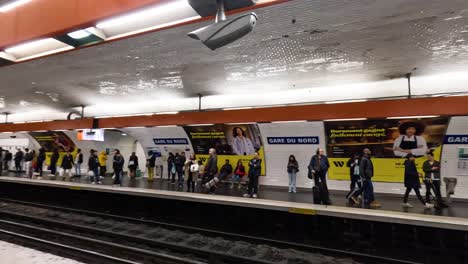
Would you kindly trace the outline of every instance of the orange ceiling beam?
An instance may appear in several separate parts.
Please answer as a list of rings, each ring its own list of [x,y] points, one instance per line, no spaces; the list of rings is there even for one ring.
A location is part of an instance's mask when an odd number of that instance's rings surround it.
[[[8,47],[28,40],[57,35],[66,32],[71,29],[78,29],[84,27],[90,26],[96,21],[149,5],[158,3],[168,0],[35,0],[6,13],[0,13],[0,48]]]
[[[10,132],[29,131],[52,130],[67,130],[93,128],[93,123],[94,119],[90,118],[84,118],[86,119],[68,120],[54,121],[46,122],[28,123],[14,124],[8,123],[10,124],[0,124],[0,132]]]

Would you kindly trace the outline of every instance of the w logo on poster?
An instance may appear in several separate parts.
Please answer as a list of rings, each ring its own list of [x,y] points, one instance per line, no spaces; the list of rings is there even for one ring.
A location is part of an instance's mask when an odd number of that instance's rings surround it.
[[[333,161],[333,162],[336,168],[337,167],[342,167],[346,164],[345,163],[344,161]]]

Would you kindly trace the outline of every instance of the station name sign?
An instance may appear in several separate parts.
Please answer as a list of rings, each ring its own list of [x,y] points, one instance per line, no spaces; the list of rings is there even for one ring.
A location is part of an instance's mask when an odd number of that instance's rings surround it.
[[[184,138],[153,138],[153,141],[155,145],[188,145],[188,139]]]
[[[267,140],[268,144],[319,144],[319,137],[315,136],[300,136],[298,137],[267,137]]]
[[[444,139],[444,144],[468,144],[468,135],[446,135]]]

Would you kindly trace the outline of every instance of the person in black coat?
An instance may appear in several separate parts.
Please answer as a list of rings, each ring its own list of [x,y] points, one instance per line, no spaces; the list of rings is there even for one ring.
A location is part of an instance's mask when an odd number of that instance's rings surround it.
[[[94,184],[101,184],[99,172],[99,167],[100,169],[98,154],[97,150],[92,150],[94,149],[90,150],[90,155],[88,159],[88,171],[91,171],[93,176],[91,178],[91,183]]]
[[[327,205],[331,204],[328,193],[328,190],[326,178],[330,165],[327,157],[324,153],[324,149],[320,148],[316,150],[316,154],[311,158],[308,169],[313,173],[314,185],[320,188],[320,192],[322,197],[322,203]]]
[[[23,161],[24,153],[19,148],[15,154],[14,158],[15,166],[16,176],[20,176],[21,170],[22,170],[21,165],[22,159]]]
[[[12,153],[8,150],[6,150],[5,156],[4,169],[8,171],[10,167],[10,165],[9,167],[11,160],[12,162],[13,157]]]
[[[120,186],[122,185],[123,169],[124,163],[124,159],[118,149],[117,149],[115,150],[114,151],[113,161],[114,179],[114,186]]]
[[[417,170],[415,162],[415,158],[412,154],[408,154],[404,163],[405,169],[404,179],[404,183],[406,190],[402,206],[406,208],[410,208],[414,206],[408,203],[408,197],[411,190],[414,190],[420,202],[427,208],[432,208],[433,205],[425,202],[420,193],[419,189],[421,188],[420,181],[419,177],[422,176]]]
[[[59,159],[59,153],[57,149],[54,149],[53,153],[51,157],[50,166],[51,175],[55,176],[56,173],[57,163]]]
[[[40,148],[39,151],[37,159],[36,171],[35,172],[39,174],[39,179],[41,179],[43,175],[43,165],[46,159],[46,155],[45,150],[44,148]]]
[[[81,149],[78,149],[77,152],[75,160],[75,176],[81,176],[81,165],[83,162],[83,155]]]
[[[350,178],[351,182],[350,187],[350,191],[352,191],[356,188],[356,184],[359,189],[363,188],[362,187],[360,173],[360,166],[359,168],[361,158],[359,154],[360,153],[355,153],[353,157],[349,159],[346,165],[350,168]]]
[[[426,188],[426,202],[429,203],[431,202],[431,189],[433,189],[435,194],[436,199],[436,203],[435,207],[440,208],[447,207],[442,198],[440,188],[440,162],[436,161],[432,152],[427,153],[427,160],[423,164],[423,170],[425,174],[424,177],[424,181]]]
[[[216,151],[214,148],[210,148],[209,151],[209,155],[210,155],[204,169],[204,174],[202,180],[202,184],[204,184],[205,185],[213,180],[218,172],[217,159]],[[210,185],[208,190],[210,193],[214,193],[215,187]]]
[[[173,153],[171,152],[169,152],[167,160],[168,172],[168,180],[171,180],[171,174],[173,179],[174,177],[175,179],[175,168],[174,161],[175,157]]]
[[[73,157],[70,152],[66,152],[68,153],[63,157],[61,167],[63,171],[64,178],[67,173],[70,178],[71,176],[71,170],[74,164]]]
[[[257,198],[258,196],[258,189],[259,177],[261,173],[261,165],[262,161],[259,157],[258,151],[254,153],[254,157],[249,163],[249,171],[248,175],[249,177],[249,181],[248,190],[246,194],[244,194],[244,197],[248,197]]]
[[[131,178],[135,178],[136,176],[136,171],[139,166],[138,158],[135,153],[136,152],[132,152],[132,154],[129,158],[128,166],[129,172],[130,179]]]
[[[179,187],[182,187],[184,182],[184,167],[186,159],[184,151],[179,154],[177,152],[174,160],[174,164],[176,169],[178,179],[178,183]],[[175,183],[175,179],[173,176],[172,181],[172,183]]]
[[[233,168],[228,159],[226,159],[225,162],[225,164],[221,167],[220,172],[219,179],[222,180],[226,179],[226,178],[232,174],[233,170]]]

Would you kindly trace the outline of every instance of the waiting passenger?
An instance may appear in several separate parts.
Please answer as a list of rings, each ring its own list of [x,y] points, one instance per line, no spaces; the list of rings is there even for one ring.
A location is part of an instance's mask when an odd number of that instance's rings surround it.
[[[101,180],[100,182],[99,169],[100,165],[99,160],[98,153],[97,155],[97,150],[91,149],[90,151],[90,155],[88,161],[88,174],[90,174],[90,179],[92,184],[102,184]]]
[[[258,196],[258,191],[259,177],[261,173],[261,164],[262,160],[259,157],[258,151],[254,153],[254,157],[249,163],[249,181],[248,190],[246,194],[244,194],[244,197],[248,197],[257,198]]]
[[[16,176],[20,176],[22,170],[21,165],[21,163],[23,159],[24,155],[21,149],[17,149],[17,152],[16,152],[14,157],[15,167]]]
[[[320,197],[321,203],[327,205],[331,204],[326,178],[327,176],[328,170],[330,166],[328,159],[326,155],[324,155],[324,151],[322,148],[318,148],[315,154],[311,159],[309,166],[313,174],[314,181],[314,185],[318,187],[320,192]]]
[[[105,177],[105,176],[107,172],[107,159],[108,159],[106,151],[101,151],[101,152],[98,157],[99,164],[98,162],[99,170],[99,175]]]
[[[63,157],[61,165],[61,175],[63,178],[64,181],[67,177],[67,174],[69,179],[72,175],[72,174],[71,170],[74,164],[73,157],[70,152],[66,152],[68,153]]]
[[[226,179],[226,178],[232,174],[233,170],[232,165],[231,165],[229,160],[227,158],[225,161],[225,164],[221,167],[220,172],[219,179],[222,181]]]
[[[10,164],[13,158],[13,157],[12,153],[8,150],[6,150],[4,164],[3,163],[4,167],[4,168],[8,173],[8,171],[10,168]]]
[[[358,202],[358,198],[362,193],[364,197],[364,205],[376,208],[381,206],[380,202],[375,201],[374,190],[372,180],[373,175],[374,177],[374,168],[373,163],[371,159],[371,151],[368,147],[363,150],[363,155],[361,158],[359,165],[360,171],[359,173],[361,178],[362,184],[362,188],[356,193],[354,195],[353,201]]]
[[[138,157],[137,157],[135,152],[132,152],[131,156],[129,158],[128,167],[129,171],[129,175],[130,179],[135,179],[136,177],[136,172],[139,166]]]
[[[57,167],[57,163],[59,159],[59,153],[57,149],[54,149],[53,153],[50,160],[50,176],[56,176]]]
[[[78,148],[77,153],[75,159],[75,176],[81,176],[81,166],[83,162],[83,155],[80,148],[79,150]]]
[[[184,151],[179,154],[177,152],[174,160],[174,164],[176,169],[178,180],[178,185],[179,187],[183,187],[184,181],[184,166],[186,159]],[[173,183],[175,183],[175,176],[172,180]]]
[[[199,171],[199,166],[195,156],[192,152],[189,157],[186,161],[184,166],[187,176],[187,192],[191,192],[189,191],[195,192],[195,184],[197,180]]]
[[[425,174],[424,181],[426,188],[426,204],[431,202],[430,196],[431,198],[431,189],[433,189],[435,194],[436,202],[435,208],[442,208],[448,206],[445,204],[441,195],[440,185],[440,163],[434,159],[434,155],[432,151],[427,154],[427,160],[423,164],[423,170]]]
[[[38,173],[38,179],[42,179],[43,173],[43,166],[46,159],[46,155],[45,150],[44,148],[40,148],[39,151],[38,158],[37,156],[36,171],[34,172]]]
[[[235,183],[239,184],[238,185],[238,189],[242,188],[241,187],[241,180],[246,174],[244,165],[242,164],[242,160],[239,159],[237,163],[237,165],[234,171],[234,174],[232,178],[232,183],[231,188],[234,188]]]
[[[118,149],[115,149],[114,152],[113,160],[114,180],[113,186],[122,186],[123,170],[124,163],[124,159]]]
[[[31,177],[32,159],[33,161],[34,156],[32,152],[32,151],[29,150],[29,148],[25,148],[24,161],[24,165],[26,177]]]
[[[423,174],[418,173],[415,162],[415,158],[413,154],[408,154],[404,163],[405,167],[404,184],[406,189],[402,206],[408,208],[414,207],[408,203],[408,197],[411,190],[414,190],[420,202],[427,208],[432,208],[433,206],[432,204],[425,202],[421,195],[419,190],[421,187],[419,178]]]
[[[175,175],[176,171],[174,161],[175,157],[173,153],[171,152],[169,152],[167,160],[168,170],[168,179],[170,182],[171,178],[175,178]]]
[[[294,192],[292,193],[296,193],[296,180],[297,172],[299,172],[299,165],[294,155],[290,155],[288,160],[287,169],[288,176],[289,182],[289,193]]]
[[[147,165],[148,177],[148,181],[153,181],[155,168],[155,164],[156,158],[153,151],[150,150],[148,153]]]

